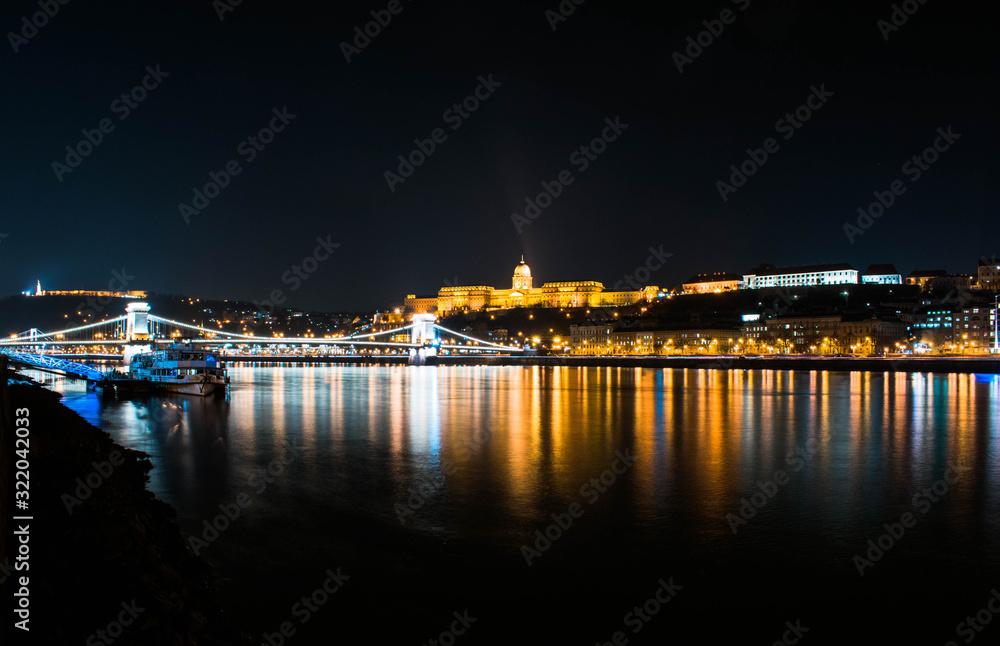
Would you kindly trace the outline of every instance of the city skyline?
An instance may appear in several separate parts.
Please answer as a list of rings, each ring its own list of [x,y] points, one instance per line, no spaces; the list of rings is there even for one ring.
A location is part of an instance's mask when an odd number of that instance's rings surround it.
[[[706,293],[738,289],[756,289],[780,284],[749,287],[743,280],[766,268],[779,275],[791,269],[812,268],[837,268],[853,270],[854,278],[827,283],[819,282],[813,284],[862,284],[868,282],[878,282],[884,284],[916,284],[922,287],[931,279],[969,277],[971,281],[970,288],[995,292],[1000,270],[1000,258],[995,256],[977,258],[974,271],[952,271],[943,268],[929,269],[935,263],[928,263],[905,273],[893,263],[869,264],[862,270],[848,263],[828,263],[799,266],[777,265],[762,263],[743,272],[721,271],[696,273],[685,280],[656,286],[652,281],[639,280],[637,274],[627,274],[614,283],[585,279],[585,282],[599,283],[607,290],[610,284],[612,290],[629,287],[638,291],[656,287],[661,295],[667,293]],[[20,291],[20,295],[72,295],[109,296],[113,294],[130,298],[144,297],[146,293],[154,290],[125,290],[132,279],[124,270],[115,274],[105,290],[74,286],[63,289],[44,289],[41,280],[36,280],[36,288]],[[439,293],[462,286],[446,277],[434,294],[409,293],[404,300],[437,298]],[[865,274],[881,268],[893,268],[900,281],[865,280]],[[638,267],[651,277],[660,267],[649,267],[649,259],[655,259],[657,265],[674,254],[663,254],[651,247],[647,263]],[[703,292],[688,288],[690,284],[702,280],[712,283],[737,282],[741,284]],[[399,302],[381,303],[369,311],[377,311],[399,307]],[[296,270],[288,272],[288,277],[294,279],[307,274],[300,265]],[[241,301],[272,308],[277,304],[271,302]],[[466,287],[486,286],[486,281],[472,281]],[[180,294],[186,297],[210,298],[201,294]],[[217,298],[216,300],[242,300],[235,298]],[[522,253],[520,265],[527,265]],[[303,309],[286,304],[287,309]],[[809,286],[808,282],[794,286]],[[514,290],[519,287],[515,278]],[[510,305],[517,308],[523,305]]]

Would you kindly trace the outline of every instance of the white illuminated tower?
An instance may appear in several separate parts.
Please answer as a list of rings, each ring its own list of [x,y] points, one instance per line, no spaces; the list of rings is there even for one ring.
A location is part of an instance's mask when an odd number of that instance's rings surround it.
[[[123,358],[127,367],[131,360],[132,356],[151,352],[152,348],[149,342],[150,338],[148,326],[148,317],[151,307],[146,303],[129,303],[126,308],[126,342],[123,349]]]
[[[148,315],[151,308],[147,303],[129,303],[126,308],[127,318],[126,336],[128,341],[132,342],[137,341],[149,341],[148,320]]]
[[[427,357],[433,357],[437,355],[437,348],[439,344],[437,340],[437,331],[435,327],[436,319],[435,315],[431,314],[420,313],[413,316],[410,337],[410,342],[422,346],[417,348],[411,348],[409,352],[409,365],[425,365]]]

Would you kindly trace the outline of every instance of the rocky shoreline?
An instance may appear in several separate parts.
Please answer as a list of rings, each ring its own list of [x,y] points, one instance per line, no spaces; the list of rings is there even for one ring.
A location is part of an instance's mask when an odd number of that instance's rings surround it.
[[[254,644],[253,640],[231,623],[215,601],[208,579],[212,569],[188,550],[176,520],[176,512],[146,489],[152,464],[146,454],[117,445],[111,437],[60,403],[60,396],[0,367],[0,402],[5,402],[0,430],[6,471],[0,472],[4,545],[0,546],[0,564],[13,563],[18,544],[13,541],[12,515],[30,513],[30,570],[5,577],[3,596],[8,603],[20,589],[19,577],[27,574],[30,597],[30,634],[15,629],[15,643],[141,644],[145,646],[195,644],[226,646]],[[13,498],[13,410],[26,408],[30,411],[30,510],[11,512]]]

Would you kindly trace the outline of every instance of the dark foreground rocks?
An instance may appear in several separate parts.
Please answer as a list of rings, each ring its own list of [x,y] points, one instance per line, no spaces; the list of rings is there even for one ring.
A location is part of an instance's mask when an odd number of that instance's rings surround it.
[[[124,448],[60,403],[58,395],[33,384],[8,383],[2,379],[7,401],[3,415],[3,483],[0,487],[7,525],[0,564],[14,565],[21,537],[14,534],[19,527],[14,515],[30,514],[30,570],[19,572],[7,566],[3,592],[4,604],[8,609],[20,585],[20,577],[27,575],[30,594],[30,635],[10,628],[10,611],[4,613],[4,643],[187,645],[233,645],[254,643],[231,624],[215,602],[207,580],[211,569],[188,551],[176,522],[175,511],[145,489],[151,464],[146,454]],[[30,508],[26,511],[13,509],[14,410],[27,408],[30,415]]]

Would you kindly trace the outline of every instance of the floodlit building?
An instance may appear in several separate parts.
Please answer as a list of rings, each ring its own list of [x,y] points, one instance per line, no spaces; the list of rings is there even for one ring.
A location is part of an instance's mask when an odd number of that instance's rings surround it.
[[[845,352],[856,354],[881,354],[898,350],[896,345],[906,341],[906,325],[896,317],[882,317],[866,314],[843,314],[838,331],[839,340]]]
[[[947,271],[942,269],[938,269],[934,270],[913,270],[905,279],[905,284],[910,285],[918,285],[922,290],[927,288],[927,282],[933,278],[945,276],[947,275]]]
[[[903,284],[903,279],[901,275],[892,264],[879,264],[875,265],[870,265],[866,271],[862,273],[861,278],[862,284]]]
[[[603,284],[597,281],[550,282],[533,288],[533,278],[529,267],[522,258],[521,262],[514,269],[511,289],[500,289],[484,285],[443,287],[438,291],[435,307],[438,314],[489,309],[505,309],[521,307],[548,307],[555,308],[578,307],[618,307],[631,305],[643,301],[649,302],[656,298],[659,291],[658,286],[648,286],[630,291],[605,291]],[[411,295],[405,300],[405,311],[410,312],[430,312],[430,297],[418,297]]]
[[[766,264],[760,265],[744,275],[743,281],[747,289],[756,289],[774,287],[790,287],[847,284],[858,284],[858,271],[846,263],[838,263],[781,268]]]
[[[406,296],[405,303],[405,307],[408,312],[429,313],[433,313],[437,311],[437,305],[438,299],[437,295],[428,295],[420,296],[411,294]]]
[[[707,274],[699,274],[691,278],[683,284],[683,293],[689,294],[712,293],[716,293],[734,290],[743,288],[743,279],[741,275],[732,273],[722,272]]]
[[[139,290],[124,291],[96,290],[44,290],[41,286],[40,281],[37,281],[35,291],[28,290],[21,293],[28,296],[81,296],[90,297],[123,298],[141,299],[147,297],[147,292]]]
[[[619,321],[589,321],[576,325],[570,325],[571,353],[581,355],[605,355],[614,353],[611,344],[611,334],[619,325]]]
[[[748,322],[742,327],[747,350],[762,353],[842,354],[882,354],[886,348],[894,352],[899,344],[906,340],[906,325],[894,317],[880,317],[867,314],[785,316]]]
[[[840,352],[837,342],[839,335],[840,315],[819,315],[817,316],[787,316],[770,319],[759,319],[746,322],[743,327],[743,336],[746,340],[745,344],[748,351],[764,353],[775,351],[825,354]]]
[[[624,329],[620,328],[610,333],[611,355],[705,355],[724,354],[737,351],[741,335],[740,330],[709,328],[675,329]]]

